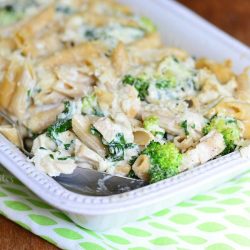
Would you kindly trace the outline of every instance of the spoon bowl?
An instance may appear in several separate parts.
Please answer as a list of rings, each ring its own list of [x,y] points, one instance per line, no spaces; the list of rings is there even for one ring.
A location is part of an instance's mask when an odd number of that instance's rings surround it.
[[[98,196],[106,196],[118,194],[130,191],[136,189],[141,188],[147,184],[142,180],[112,175],[103,172],[99,172],[91,169],[77,167],[72,174],[62,174],[57,177],[52,178],[57,181],[62,186],[70,191],[81,194],[85,195]]]

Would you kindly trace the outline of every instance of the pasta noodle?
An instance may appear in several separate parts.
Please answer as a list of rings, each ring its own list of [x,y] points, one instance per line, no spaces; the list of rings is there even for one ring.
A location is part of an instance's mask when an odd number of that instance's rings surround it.
[[[115,168],[115,174],[117,174],[123,176],[127,176],[131,170],[131,166],[128,164],[124,165],[120,165]]]
[[[57,115],[61,113],[63,109],[63,105],[59,105],[59,106],[48,110],[40,111],[35,111],[32,113],[30,118],[26,121],[25,120],[25,125],[26,125],[28,129],[35,133],[40,133],[50,126],[56,119]]]
[[[211,111],[210,109],[210,114],[223,113],[225,113],[239,120],[248,120],[250,115],[250,104],[248,103],[235,100],[229,100],[225,99],[227,100],[223,100],[216,105]]]
[[[19,147],[21,146],[19,137],[17,129],[7,125],[0,125],[0,133],[2,134],[9,140],[14,144]]]
[[[141,146],[145,146],[149,144],[154,138],[154,136],[148,131],[142,128],[136,128],[133,130],[134,138],[134,142],[139,145]]]
[[[89,60],[89,58],[94,58],[99,56],[100,52],[100,46],[97,44],[90,43],[87,43],[79,45],[77,47],[66,49],[56,53],[53,55],[43,60],[42,60],[41,64],[45,67],[55,67],[64,64],[70,64],[76,62],[84,62],[84,60]]]
[[[124,44],[121,43],[120,42],[114,50],[112,56],[112,61],[114,68],[117,73],[121,75],[125,73],[127,68],[128,68],[128,57],[125,48]]]
[[[3,79],[0,85],[0,106],[5,109],[7,109],[8,108],[16,89],[18,78],[20,77],[21,71],[21,66],[15,61],[13,61],[9,66],[7,70],[4,75]]]
[[[198,68],[207,68],[213,72],[219,80],[220,82],[224,84],[228,82],[234,75],[232,72],[231,68],[232,66],[232,62],[229,60],[226,61],[222,64],[216,63],[210,60],[205,59],[201,59],[197,61],[196,66]]]
[[[139,156],[133,165],[132,168],[136,175],[140,178],[144,180],[148,180],[149,176],[150,161],[148,157],[149,156],[143,155],[141,156]]]
[[[55,10],[54,6],[49,6],[32,18],[25,23],[19,30],[16,34],[16,35],[15,39],[19,47],[21,47],[28,43],[31,38],[37,35],[37,33],[41,32],[53,19],[54,18]]]
[[[73,130],[78,137],[84,144],[104,158],[106,154],[106,152],[105,148],[101,143],[99,139],[93,135],[89,133],[91,124],[91,119],[87,117],[82,117],[84,116],[76,115],[78,116],[74,116],[72,120],[72,124]]]
[[[238,83],[236,95],[237,97],[238,98],[243,101],[249,102],[250,98],[250,83],[249,72],[250,68],[249,67],[245,69],[244,72],[237,77],[237,81]]]

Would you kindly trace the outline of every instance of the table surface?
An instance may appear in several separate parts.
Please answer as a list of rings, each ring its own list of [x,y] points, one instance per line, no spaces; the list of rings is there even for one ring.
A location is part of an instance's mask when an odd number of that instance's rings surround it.
[[[200,15],[217,26],[246,44],[250,46],[250,20],[249,15],[250,13],[249,0],[236,0],[232,1],[226,0],[202,0],[204,1],[196,0],[178,0],[180,2],[199,14]],[[1,249],[10,250],[23,250],[27,249],[38,250],[53,250],[58,249],[36,236],[23,229],[19,226],[1,216],[0,217],[0,243]]]

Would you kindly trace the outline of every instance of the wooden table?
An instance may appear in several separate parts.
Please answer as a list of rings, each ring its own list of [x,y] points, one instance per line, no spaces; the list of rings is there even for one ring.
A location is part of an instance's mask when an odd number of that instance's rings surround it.
[[[180,0],[178,1],[199,14],[209,21],[236,38],[249,46],[250,46],[250,17],[249,19],[250,11],[250,0]]]
[[[250,13],[249,0],[180,0],[180,2],[196,12],[205,18],[230,34],[250,46],[250,20],[249,15]],[[23,229],[17,225],[13,223],[2,217],[0,217],[0,249],[7,250],[53,250],[58,249],[36,236]]]

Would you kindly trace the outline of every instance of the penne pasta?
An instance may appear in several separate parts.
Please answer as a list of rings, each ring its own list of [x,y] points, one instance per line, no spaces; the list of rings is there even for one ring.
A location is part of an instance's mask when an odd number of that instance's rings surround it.
[[[120,101],[120,105],[123,112],[130,118],[135,118],[140,111],[141,109],[141,105],[140,101],[138,97],[138,92],[131,86],[126,86],[121,90]]]
[[[216,63],[210,60],[209,60],[202,58],[203,59],[199,59],[196,63],[196,67],[199,69],[204,68],[206,68],[212,71],[216,76],[221,83],[225,84],[231,79],[235,76],[234,75],[232,71],[232,63],[230,60],[226,60],[223,64]]]
[[[26,42],[26,44],[22,46],[22,51],[27,55],[29,55],[33,57],[47,57],[51,55],[51,54],[55,52],[63,49],[63,45],[58,36],[55,32],[55,29],[51,31],[47,32],[41,37],[34,39],[30,39],[30,40]]]
[[[235,118],[239,120],[249,120],[250,108],[250,104],[248,103],[235,100],[229,100],[225,99],[220,102],[213,108],[209,111],[209,115],[211,116],[213,114],[226,114]]]
[[[148,156],[144,155],[140,155],[132,166],[132,168],[136,175],[137,176],[141,179],[145,180],[146,182],[149,178],[150,160]]]
[[[91,134],[90,130],[92,123],[91,119],[89,117],[80,115],[75,115],[72,120],[72,128],[74,132],[81,141],[83,143],[92,150],[96,152],[99,155],[104,158],[106,155],[106,150],[104,146],[97,137]]]
[[[20,76],[18,80],[17,78],[16,88],[14,93],[12,96],[11,102],[9,103],[9,107],[7,108],[10,113],[18,118],[18,120],[23,121],[27,115],[26,116],[26,111],[28,108],[30,104],[29,97],[29,90],[34,87],[36,80],[36,78],[32,65],[24,61],[24,65],[20,68]],[[19,108],[22,107],[22,109]]]
[[[73,98],[78,98],[83,96],[87,94],[91,90],[90,85],[92,81],[92,79],[88,77],[85,77],[86,81],[86,83],[70,82],[57,81],[54,86],[53,89],[55,91],[65,96]]]
[[[0,125],[0,134],[2,134],[4,136],[14,144],[18,147],[22,146],[21,145],[20,139],[18,133],[17,129],[12,127],[8,125]]]
[[[241,100],[244,101],[249,102],[250,98],[250,83],[249,72],[250,68],[248,67],[237,77],[237,81],[238,85],[237,86],[236,97]]]
[[[101,46],[96,43],[85,43],[75,47],[67,49],[60,51],[49,57],[44,59],[41,61],[41,65],[48,68],[53,67],[59,66],[65,64],[70,64],[78,62],[79,63],[86,61],[84,60],[89,60],[97,57],[100,56],[100,52]]]
[[[0,36],[0,55],[2,54],[6,54],[6,52],[10,53],[14,50],[16,49],[16,44],[14,40],[10,38],[1,38]]]
[[[40,133],[42,132],[52,124],[55,122],[58,115],[59,114],[63,111],[63,106],[61,103],[60,105],[54,108],[42,111],[36,110],[33,111],[31,115],[25,122],[26,127],[34,133]]]
[[[20,65],[17,61],[12,61],[14,62],[11,62],[8,68],[3,77],[3,79],[1,83],[0,84],[0,106],[5,109],[7,109],[8,108],[14,94],[17,86],[17,82],[20,77],[22,69]]]
[[[114,68],[117,73],[117,74],[121,75],[125,73],[128,67],[128,56],[125,47],[123,43],[119,43],[115,49],[114,50],[112,54],[112,63]]]
[[[113,172],[117,175],[123,176],[127,176],[131,170],[131,166],[127,164],[125,165],[119,165],[115,168],[115,172]]]
[[[55,11],[55,7],[52,5],[43,10],[39,13],[27,21],[18,31],[15,36],[15,40],[19,48],[21,48],[24,46],[28,43],[29,43],[29,39],[31,39],[44,29],[50,24],[54,17]]]
[[[65,95],[64,95],[53,90],[48,89],[47,91],[43,91],[39,93],[35,96],[35,100],[34,103],[38,105],[48,105],[61,103],[65,98]]]
[[[243,138],[248,139],[249,141],[250,137],[250,120],[244,120],[243,122],[242,120],[243,130]]]
[[[154,136],[148,131],[142,128],[135,128],[133,131],[134,138],[134,142],[139,145],[142,146],[147,146],[154,138]]]
[[[96,87],[94,90],[95,94],[97,97],[98,101],[100,104],[101,105],[106,105],[111,106],[113,102],[114,98],[114,95],[110,92],[101,89]]]

